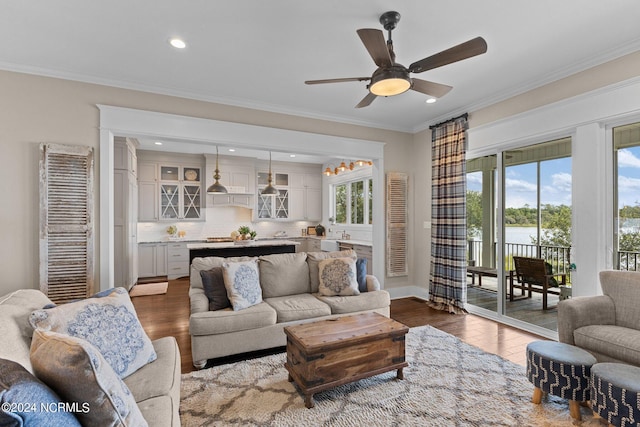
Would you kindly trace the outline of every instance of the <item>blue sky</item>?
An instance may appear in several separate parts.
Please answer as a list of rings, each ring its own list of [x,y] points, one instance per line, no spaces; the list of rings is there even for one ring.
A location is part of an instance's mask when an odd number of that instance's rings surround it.
[[[541,203],[546,204],[561,205],[559,204],[571,205],[571,158],[565,158],[541,162]],[[536,206],[536,163],[508,167],[506,171],[506,207]],[[640,204],[640,147],[624,148],[618,151],[619,195],[620,206]],[[481,191],[481,173],[468,174],[467,184],[469,190]]]

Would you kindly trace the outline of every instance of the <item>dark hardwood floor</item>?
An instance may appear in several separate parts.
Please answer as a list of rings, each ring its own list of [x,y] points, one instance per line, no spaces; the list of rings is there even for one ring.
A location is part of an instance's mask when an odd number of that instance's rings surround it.
[[[391,301],[391,317],[411,327],[426,325],[430,325],[458,337],[468,343],[522,365],[526,364],[525,351],[528,342],[544,338],[472,314],[462,315],[454,315],[428,308],[422,299],[414,298],[403,298]],[[177,340],[180,349],[182,362],[182,373],[193,372],[189,331],[189,315],[188,278],[169,281],[168,294],[148,296],[133,297],[132,300],[142,325],[152,340],[166,336],[174,336]]]

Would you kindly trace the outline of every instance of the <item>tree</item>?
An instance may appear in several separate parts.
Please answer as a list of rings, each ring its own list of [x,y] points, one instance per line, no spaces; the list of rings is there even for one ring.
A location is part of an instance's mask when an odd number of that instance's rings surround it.
[[[478,191],[467,190],[466,197],[467,237],[468,241],[481,235],[482,225],[482,193]]]
[[[542,234],[540,237],[540,245],[548,246],[571,247],[571,218],[572,214],[570,206],[562,205],[554,205],[546,204],[542,206],[541,214],[542,220]],[[532,243],[536,243],[533,238]]]
[[[640,223],[640,205],[636,202],[635,206],[624,205],[619,211],[620,230],[618,248],[619,246],[619,251],[628,252],[640,252],[640,227],[636,224]]]

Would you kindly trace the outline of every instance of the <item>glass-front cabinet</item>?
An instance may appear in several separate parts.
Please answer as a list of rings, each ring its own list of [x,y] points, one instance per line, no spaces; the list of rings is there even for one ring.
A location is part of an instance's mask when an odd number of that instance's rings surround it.
[[[290,219],[289,196],[289,174],[285,173],[272,173],[272,184],[278,190],[278,194],[272,195],[261,195],[262,191],[268,184],[268,172],[257,172],[258,189],[257,208],[257,217],[260,219]]]
[[[202,190],[201,177],[202,168],[193,166],[170,166],[160,165],[160,180],[159,184],[160,202],[160,220],[196,220],[201,219],[201,194]]]

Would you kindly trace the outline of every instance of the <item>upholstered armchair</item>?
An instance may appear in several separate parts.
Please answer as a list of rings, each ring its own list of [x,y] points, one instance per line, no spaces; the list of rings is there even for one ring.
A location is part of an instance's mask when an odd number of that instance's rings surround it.
[[[624,363],[640,366],[640,272],[620,271],[609,270],[600,272],[599,278],[604,295],[584,297],[576,297],[558,302],[558,325],[559,341],[585,349],[594,355],[599,362],[613,362]]]

